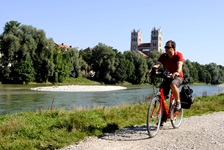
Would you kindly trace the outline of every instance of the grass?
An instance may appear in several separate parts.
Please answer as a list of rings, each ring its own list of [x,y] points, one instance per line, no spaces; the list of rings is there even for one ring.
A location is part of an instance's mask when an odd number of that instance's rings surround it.
[[[149,103],[139,103],[137,104],[124,104],[120,106],[108,107],[103,107],[91,109],[83,109],[67,111],[63,110],[48,110],[33,112],[25,112],[11,115],[7,115],[0,117],[0,149],[21,150],[29,149],[30,150],[38,149],[42,150],[47,149],[56,149],[61,148],[79,141],[83,139],[88,136],[100,136],[107,132],[113,132],[121,128],[130,126],[139,125],[144,125],[146,121],[147,110]],[[195,98],[195,101],[191,108],[192,109],[185,110],[184,114],[184,118],[192,116],[205,114],[220,111],[224,111],[224,94],[217,95],[200,97]]]
[[[69,85],[73,84],[78,85],[100,85],[105,84],[100,82],[99,82],[85,78],[86,77],[80,77],[76,78],[72,77],[67,78],[63,83],[54,83],[57,85]],[[32,82],[28,84],[31,85],[52,85],[52,83],[50,82],[42,83],[38,83]],[[121,84],[118,85],[132,85],[132,84],[126,81]]]
[[[94,81],[88,79],[84,77],[72,78],[74,77],[70,77],[64,81],[63,84],[64,85],[73,83],[71,84],[77,84],[81,85],[83,84],[86,85],[84,84],[92,85],[96,85],[94,84],[98,85],[101,84],[101,83]]]
[[[102,83],[88,79],[84,77],[80,77],[76,78],[72,77],[68,77],[63,83],[54,83],[57,85],[69,85],[67,84],[71,85],[69,84],[85,85],[98,85],[102,84]],[[52,83],[50,82],[39,83],[33,82],[31,82],[27,85],[52,85]],[[15,84],[7,84],[8,86],[12,85],[12,86]],[[1,85],[1,81],[0,83]]]

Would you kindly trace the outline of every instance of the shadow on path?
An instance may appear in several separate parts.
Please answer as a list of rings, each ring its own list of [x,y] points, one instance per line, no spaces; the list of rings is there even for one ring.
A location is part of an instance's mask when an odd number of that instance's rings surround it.
[[[105,133],[103,136],[99,137],[99,139],[115,141],[134,141],[145,140],[149,140],[151,139],[148,134],[147,131],[147,126],[145,125],[141,126],[133,126],[124,128],[116,131],[117,132],[109,133]],[[170,124],[166,124],[165,126],[161,128],[158,134],[159,134],[165,130],[172,130],[173,128],[168,125]]]
[[[149,139],[149,137],[147,133],[147,128],[144,124],[144,126],[137,126],[127,127],[116,131],[116,132],[110,133],[106,133],[102,136],[98,138],[105,140],[120,141],[131,141],[144,140]]]

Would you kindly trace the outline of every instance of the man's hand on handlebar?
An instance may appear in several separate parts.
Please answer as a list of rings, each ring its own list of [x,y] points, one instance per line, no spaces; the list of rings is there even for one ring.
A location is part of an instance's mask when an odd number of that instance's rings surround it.
[[[180,75],[179,72],[174,72],[172,75],[173,78],[178,77]]]
[[[152,69],[148,70],[146,74],[150,76],[151,74]]]
[[[146,74],[150,76],[153,68],[159,68],[161,64],[160,63],[156,63],[158,64],[153,65],[151,69],[148,70]]]

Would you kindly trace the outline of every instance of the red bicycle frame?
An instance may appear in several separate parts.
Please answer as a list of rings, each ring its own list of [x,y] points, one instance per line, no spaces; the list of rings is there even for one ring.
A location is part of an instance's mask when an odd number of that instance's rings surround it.
[[[170,99],[169,97],[170,102],[169,107],[167,105],[165,101],[165,98],[163,92],[163,88],[161,88],[159,89],[160,95],[160,107],[158,111],[159,111],[158,114],[159,114],[160,110],[163,108],[162,112],[164,113],[165,112],[166,115],[168,119],[172,118],[172,117],[177,115],[181,113],[178,111],[177,110],[174,114],[173,112],[173,116],[171,116],[170,110],[172,106],[173,100],[174,102],[174,97],[172,93],[170,95]],[[164,112],[163,111],[164,109]]]

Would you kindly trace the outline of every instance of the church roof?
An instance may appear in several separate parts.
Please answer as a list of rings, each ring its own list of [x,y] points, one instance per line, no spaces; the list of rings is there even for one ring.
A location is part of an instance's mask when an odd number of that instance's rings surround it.
[[[141,54],[142,56],[147,57],[148,57],[146,54],[141,51],[138,50],[137,52]]]
[[[145,47],[143,48],[148,47],[149,48],[150,47],[150,43],[140,43],[138,46],[140,48],[142,48]]]
[[[59,44],[55,43],[55,45],[61,48],[67,49],[66,50],[71,48],[71,46],[68,46],[64,44],[65,43]]]

